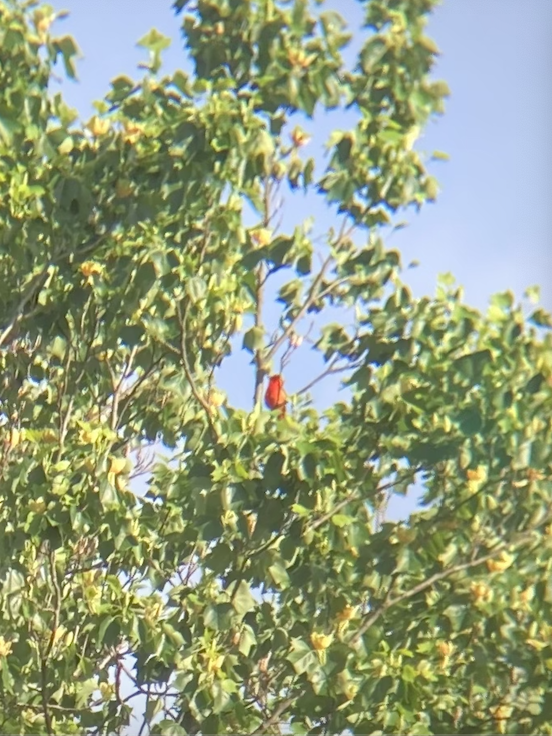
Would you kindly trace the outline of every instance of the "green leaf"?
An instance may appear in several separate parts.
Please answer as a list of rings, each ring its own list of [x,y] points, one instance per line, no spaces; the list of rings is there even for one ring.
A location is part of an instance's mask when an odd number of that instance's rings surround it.
[[[300,675],[310,670],[313,666],[317,665],[317,658],[315,653],[307,643],[301,639],[296,638],[291,640],[291,650],[286,658],[292,665],[296,673]]]
[[[419,676],[415,668],[411,665],[407,665],[403,666],[401,673],[401,677],[405,682],[412,683],[418,680]]]
[[[107,479],[103,479],[99,485],[99,495],[100,501],[104,509],[108,509],[118,504],[118,499],[116,490],[111,483]]]
[[[137,42],[138,46],[142,47],[154,52],[158,52],[168,48],[171,44],[171,38],[161,33],[153,27],[152,29]]]
[[[222,603],[207,606],[204,615],[204,622],[205,626],[216,631],[222,631],[230,629],[232,618],[232,607],[230,603]]]
[[[277,588],[281,590],[288,588],[290,584],[290,579],[286,569],[281,562],[277,561],[268,568],[268,572]]]
[[[489,349],[485,349],[462,356],[454,361],[452,365],[466,377],[475,382],[481,378],[485,366],[492,361],[492,355]]]
[[[19,128],[19,123],[15,120],[11,119],[2,113],[0,116],[0,136],[6,145],[10,146],[12,144],[14,136]]]
[[[77,78],[73,61],[73,57],[79,54],[79,49],[75,41],[72,36],[66,36],[55,39],[54,44],[55,48],[61,53],[66,73],[69,78],[73,79]]]
[[[211,687],[211,694],[213,698],[213,713],[219,713],[223,711],[227,708],[231,701],[229,692],[223,687],[223,683],[219,680],[215,680]]]
[[[545,377],[542,373],[538,373],[533,376],[526,385],[524,391],[525,394],[532,395],[538,392],[545,381]]]
[[[93,693],[97,691],[98,684],[95,678],[91,678],[81,682],[76,682],[76,690],[75,703],[78,708],[84,708],[88,706]]]
[[[552,315],[551,315],[543,309],[538,309],[529,316],[528,320],[529,322],[539,327],[552,328]]]
[[[371,74],[374,68],[381,60],[388,50],[387,41],[382,37],[377,35],[367,41],[361,51],[360,56],[360,60],[362,71],[366,74]]]
[[[450,272],[446,272],[438,275],[438,284],[444,287],[453,287],[456,283],[456,278]]]
[[[541,290],[539,285],[534,285],[527,288],[525,292],[524,291],[524,296],[533,304],[537,304],[540,300]]]
[[[239,582],[232,582],[228,587],[227,591],[231,598],[231,603],[237,613],[242,616],[255,608],[257,604],[250,591],[249,585],[244,579]]]
[[[459,604],[452,604],[447,607],[444,611],[444,615],[449,619],[452,629],[452,631],[456,632],[460,630],[467,613],[466,606]]]
[[[202,299],[205,295],[207,291],[207,286],[204,280],[198,276],[189,278],[186,282],[186,292],[190,298],[193,303],[197,302]]]
[[[467,436],[471,436],[477,434],[482,429],[483,423],[483,419],[480,412],[476,407],[463,409],[458,415],[455,420],[458,424],[461,432]]]
[[[240,653],[245,657],[249,657],[252,648],[256,645],[257,641],[254,631],[251,627],[245,626],[240,635],[239,643],[238,648]]]
[[[159,722],[156,726],[156,728],[161,736],[187,736],[188,732],[181,726],[171,720],[166,719]]]
[[[350,525],[355,522],[355,518],[344,514],[336,514],[331,517],[331,523],[339,528],[343,528]]]
[[[243,348],[252,353],[264,347],[264,339],[265,335],[263,327],[253,327],[245,333],[243,340]]]
[[[162,622],[161,628],[166,637],[174,644],[174,646],[179,648],[184,646],[185,642],[184,638],[181,633],[176,630],[172,625],[166,622]]]

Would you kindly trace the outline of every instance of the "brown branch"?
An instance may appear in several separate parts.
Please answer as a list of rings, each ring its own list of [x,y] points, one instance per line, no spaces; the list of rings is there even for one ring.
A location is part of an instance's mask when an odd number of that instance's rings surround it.
[[[32,299],[40,293],[48,279],[50,266],[49,262],[31,281],[22,296],[19,302],[14,309],[6,327],[0,334],[0,346],[6,342],[15,328],[23,318],[25,308]]]
[[[47,665],[45,660],[41,660],[41,690],[42,712],[43,712],[47,736],[53,736],[52,721],[49,709],[48,697],[47,696],[48,678]]]
[[[265,359],[270,360],[285,341],[294,331],[296,326],[304,316],[315,301],[326,294],[329,288],[333,288],[344,279],[338,279],[330,284],[330,286],[319,292],[319,290],[325,274],[333,259],[331,252],[323,263],[321,269],[311,284],[308,294],[303,304],[296,315],[280,336],[273,343],[266,354]],[[354,224],[346,231],[346,220],[343,220],[340,231],[335,242],[335,248],[345,239],[347,239],[355,228]]]
[[[318,295],[317,298],[321,299],[331,294],[332,291],[337,287],[348,282],[352,277],[348,276],[346,277],[342,277],[330,282]]]
[[[265,269],[262,263],[258,265],[256,277],[255,300],[256,305],[254,319],[254,324],[257,329],[264,329],[262,314],[264,303],[264,273]],[[263,353],[262,349],[255,350],[254,359],[256,367],[254,393],[253,400],[254,406],[260,405],[261,402],[263,382],[266,374],[265,362],[263,359]]]
[[[119,418],[121,421],[129,407],[137,397],[138,390],[151,376],[155,370],[163,360],[163,355],[152,362],[144,372],[131,386],[121,392],[121,396],[119,398]]]
[[[268,728],[280,722],[280,718],[290,705],[294,702],[296,695],[288,697],[281,702],[267,719],[254,731],[250,732],[249,736],[260,736],[266,732]]]
[[[264,330],[263,318],[264,296],[264,286],[268,277],[268,270],[262,261],[258,266],[256,272],[255,299],[255,307],[254,322],[255,328]],[[266,365],[269,361],[263,357],[264,350],[262,348],[256,350],[254,354],[254,362],[256,366],[253,405],[258,407],[261,403],[263,382],[266,374]],[[271,182],[270,177],[266,176],[264,184],[263,213],[262,225],[265,228],[269,227],[273,215],[271,215]]]
[[[198,389],[190,366],[186,344],[186,315],[187,310],[181,311],[180,305],[177,305],[177,315],[181,332],[180,351],[181,360],[185,375],[193,395],[195,399],[205,411],[209,427],[214,440],[217,444],[219,441],[218,433],[214,425],[212,418],[212,408],[205,398],[203,397]]]
[[[48,659],[53,648],[57,631],[59,627],[61,610],[62,596],[55,566],[55,552],[51,551],[49,556],[49,560],[51,579],[54,590],[54,618],[51,632],[49,640],[45,650],[41,655],[41,688],[40,692],[47,736],[53,736],[53,729],[52,720],[49,708],[48,693],[49,678],[48,675]]]
[[[265,357],[266,361],[270,360],[281,346],[294,330],[296,326],[306,313],[310,307],[318,297],[318,290],[326,271],[332,260],[331,254],[325,260],[320,271],[314,279],[312,283],[306,298],[298,313],[272,345],[267,352]]]
[[[69,249],[58,254],[56,258],[52,258],[30,282],[17,305],[15,307],[9,320],[7,325],[0,334],[0,346],[4,344],[9,338],[12,332],[23,319],[26,306],[40,293],[46,284],[49,278],[53,276],[51,268],[60,264],[65,258],[74,254],[75,249]],[[96,238],[78,249],[79,256],[87,254],[95,249],[111,232],[111,227],[107,232]]]
[[[430,587],[435,583],[447,578],[454,574],[477,566],[493,558],[500,552],[516,543],[511,541],[509,542],[503,542],[495,546],[492,551],[487,554],[456,565],[448,569],[436,573],[408,590],[393,598],[388,596],[384,603],[370,615],[353,635],[350,639],[348,643],[355,643],[367,630],[373,626],[386,611],[393,606],[407,600]],[[517,542],[522,543],[528,538],[530,538],[530,532],[536,530],[544,521],[527,532],[519,535]]]
[[[116,431],[119,420],[119,406],[123,393],[123,385],[125,380],[130,376],[133,362],[138,351],[138,346],[134,345],[131,350],[118,380],[116,380],[115,373],[111,365],[109,360],[105,360],[110,374],[112,386],[112,396],[111,409],[110,426],[111,430]]]
[[[68,391],[69,383],[69,373],[72,361],[72,354],[73,346],[68,339],[66,354],[63,369],[63,382],[61,390],[58,395],[59,431],[59,446],[57,452],[57,462],[61,459],[65,438],[67,434],[74,404],[74,395],[69,399],[65,413],[63,411],[63,403]]]
[[[331,360],[327,368],[317,377],[311,381],[294,395],[299,396],[307,392],[317,383],[329,375],[347,371],[348,370],[353,370],[358,367],[359,367],[360,363],[352,363],[336,368],[335,366],[341,357],[337,356]]]

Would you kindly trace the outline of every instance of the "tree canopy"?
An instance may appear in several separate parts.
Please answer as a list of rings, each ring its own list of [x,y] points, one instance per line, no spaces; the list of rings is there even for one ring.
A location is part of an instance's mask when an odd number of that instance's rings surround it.
[[[465,304],[452,278],[442,278],[434,297],[415,298],[401,279],[401,255],[383,243],[396,214],[436,199],[437,185],[415,141],[430,118],[443,112],[447,86],[430,75],[438,49],[423,30],[436,0],[372,0],[363,4],[368,35],[353,66],[342,59],[352,32],[337,13],[303,0],[176,0],[174,6],[193,71],[162,76],[161,55],[169,40],[154,29],[140,41],[150,58],[141,80],[118,76],[86,125],[49,86],[58,62],[74,77],[77,42],[49,31],[56,14],[48,5],[0,0],[0,413],[0,731],[13,734],[125,733],[138,695],[146,699],[141,734],[281,733],[282,725],[298,734],[552,733],[552,362],[551,317],[538,307],[528,314],[509,291],[495,296],[486,315]],[[304,349],[317,351],[325,368],[310,384],[340,372],[348,391],[327,410],[318,411],[305,390],[291,396],[284,418],[262,405],[267,374],[290,372]],[[321,234],[304,219],[291,233],[278,226],[278,198],[301,205],[303,195],[321,198],[335,214],[335,226]],[[353,110],[355,123],[330,135],[324,162],[307,157],[305,122],[329,110]],[[217,385],[217,371],[242,350],[250,356],[252,407],[236,407]],[[392,494],[405,494],[417,484],[423,488],[423,508],[401,523],[385,521],[385,505]],[[267,300],[276,273],[278,322],[274,334],[267,329]],[[133,479],[148,472],[146,493],[135,493]],[[324,319],[337,307],[346,320]]]

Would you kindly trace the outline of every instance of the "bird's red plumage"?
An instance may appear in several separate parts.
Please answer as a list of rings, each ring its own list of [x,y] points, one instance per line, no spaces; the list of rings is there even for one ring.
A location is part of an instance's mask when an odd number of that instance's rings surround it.
[[[283,379],[281,375],[277,374],[270,377],[265,395],[265,402],[268,408],[272,410],[276,409],[280,409],[280,417],[285,416],[285,409],[287,397],[283,385]]]

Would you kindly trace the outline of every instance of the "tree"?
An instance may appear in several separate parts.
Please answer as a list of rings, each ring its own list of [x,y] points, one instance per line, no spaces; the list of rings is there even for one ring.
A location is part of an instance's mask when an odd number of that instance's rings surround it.
[[[400,279],[400,254],[383,246],[384,228],[398,212],[436,198],[437,186],[413,142],[430,116],[442,112],[447,85],[429,78],[437,47],[422,31],[435,0],[373,0],[366,5],[367,38],[352,69],[340,57],[351,36],[338,13],[309,9],[307,2],[200,0],[193,9],[176,0],[194,73],[159,77],[161,53],[169,41],[153,29],[140,43],[150,52],[149,70],[140,82],[119,76],[85,128],[48,85],[57,59],[73,77],[74,39],[50,35],[51,8],[2,0],[0,11],[2,101],[0,105],[0,274],[0,356],[2,371],[0,706],[3,733],[123,733],[138,693],[146,697],[144,724],[162,734],[277,732],[283,722],[297,733],[552,733],[551,639],[552,463],[552,321],[541,308],[527,316],[509,292],[497,295],[485,316],[463,303],[460,290],[443,278],[434,298],[415,299]],[[307,315],[316,316],[312,347],[326,364],[321,377],[342,372],[349,396],[321,414],[300,391],[283,419],[261,405],[266,372],[293,365]],[[291,201],[303,191],[324,199],[335,212],[335,228],[324,234],[322,267],[315,266],[314,236],[304,224],[291,233],[276,230],[278,191]],[[353,127],[332,134],[325,168],[305,156],[301,121],[347,105],[357,113]],[[251,354],[253,410],[235,408],[216,386],[217,370],[241,349]],[[380,521],[389,494],[405,494],[416,483],[423,483],[425,508],[404,523]],[[267,336],[264,305],[275,273],[289,275],[278,292],[279,320],[275,335]],[[144,497],[133,492],[131,480],[151,470]],[[325,319],[331,307],[346,308],[348,324]],[[163,442],[171,460],[147,456]],[[257,219],[247,228],[246,207]]]

